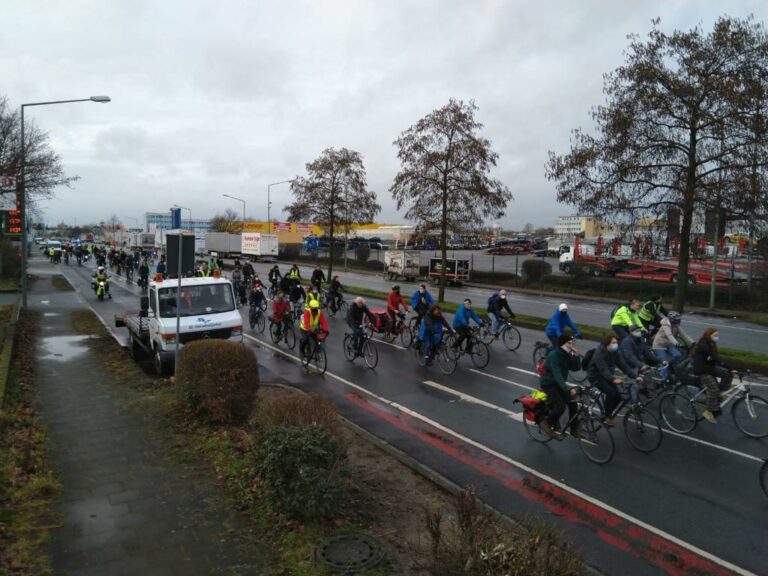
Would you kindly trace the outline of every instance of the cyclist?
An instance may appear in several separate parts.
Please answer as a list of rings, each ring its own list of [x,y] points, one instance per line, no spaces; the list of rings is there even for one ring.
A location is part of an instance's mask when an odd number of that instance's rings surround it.
[[[300,272],[297,265],[293,264],[286,276],[287,276],[289,280],[293,283],[298,283],[302,280]]]
[[[291,288],[289,294],[289,299],[292,304],[297,307],[302,303],[306,301],[307,295],[302,285],[297,281]]]
[[[605,397],[604,407],[605,411],[604,424],[610,427],[614,426],[614,412],[621,400],[621,394],[618,387],[623,381],[614,374],[617,367],[628,376],[637,378],[639,384],[642,380],[637,373],[627,366],[619,352],[619,345],[617,337],[609,333],[595,349],[589,362],[587,370],[587,377],[590,383],[601,391]]]
[[[242,268],[243,279],[246,286],[252,285],[251,280],[255,275],[255,271],[250,261],[246,261]]]
[[[236,263],[234,268],[232,272],[231,278],[236,298],[240,303],[243,300],[244,290],[242,269],[239,263]]]
[[[632,376],[635,376],[634,372],[641,373],[645,372],[649,366],[657,366],[662,362],[655,356],[650,348],[645,342],[643,338],[643,331],[641,327],[633,324],[629,329],[630,336],[621,341],[619,348],[619,352],[625,365],[633,372]]]
[[[261,281],[257,277],[254,281],[250,291],[249,299],[251,307],[261,307],[265,299],[265,296],[262,289]]]
[[[354,301],[353,305],[349,307],[347,314],[347,323],[352,332],[353,337],[352,342],[356,355],[360,357],[363,340],[364,320],[366,316],[371,323],[375,323],[376,319],[365,303],[363,297],[357,297]]]
[[[439,305],[435,304],[430,308],[428,312],[424,317],[419,330],[419,339],[424,343],[424,348],[423,352],[425,361],[429,362],[430,353],[433,347],[441,341],[443,329],[454,331],[443,316]]]
[[[142,258],[138,268],[138,271],[140,282],[142,289],[146,289],[148,286],[149,266],[146,259]]]
[[[431,294],[428,292],[426,284],[422,283],[412,296],[411,303],[412,308],[417,315],[417,323],[420,325],[425,315],[434,304],[434,300]]]
[[[319,288],[317,284],[311,283],[309,289],[309,290],[306,294],[305,304],[305,308],[309,308],[312,302],[316,302],[320,305],[321,296],[319,292]]]
[[[343,287],[339,280],[338,275],[335,275],[332,279],[330,283],[327,295],[328,305],[333,312],[336,312],[341,304]]]
[[[303,358],[306,354],[310,337],[319,332],[329,333],[328,324],[326,319],[319,307],[319,302],[312,301],[309,308],[304,311],[299,327],[301,333],[300,350],[300,354]]]
[[[277,264],[275,264],[270,270],[268,274],[268,279],[273,289],[277,290],[279,284],[282,279],[282,275],[281,275]]]
[[[483,323],[477,314],[472,308],[472,301],[467,297],[463,302],[463,306],[459,307],[453,317],[452,322],[452,327],[458,336],[453,345],[453,350],[459,350],[462,343],[468,338],[470,331],[470,320],[472,320],[479,326]],[[467,339],[467,352],[471,352],[471,339]]]
[[[565,333],[565,327],[570,328],[572,334],[576,337],[581,337],[581,334],[576,324],[573,322],[568,313],[568,307],[566,303],[561,303],[551,317],[545,329],[545,333],[549,339],[551,343],[550,351],[558,347],[559,338]]]
[[[135,266],[134,265],[134,261],[132,257],[126,256],[124,265],[126,274],[126,282],[131,283],[133,279],[133,274]]]
[[[312,274],[311,279],[311,284],[317,286],[319,289],[326,280],[324,273],[321,268],[319,264],[317,264]]]
[[[409,312],[409,306],[401,294],[399,285],[393,285],[387,299],[387,311],[390,318],[392,331],[395,327],[397,322],[397,317],[400,310],[400,306],[404,307],[405,312]]]
[[[611,322],[611,327],[618,336],[619,341],[623,341],[629,334],[630,326],[642,327],[642,322],[637,314],[641,304],[639,299],[633,298],[628,304],[617,307],[612,315]]]
[[[110,281],[108,273],[106,271],[104,266],[99,266],[96,272],[92,278],[92,286],[95,292],[99,291],[98,290],[99,283],[103,281],[105,284],[105,293],[108,295],[109,299],[113,299],[110,290]]]
[[[675,311],[670,311],[666,316],[661,318],[659,329],[653,338],[652,347],[653,352],[661,361],[666,361],[674,368],[678,361],[682,358],[682,354],[678,348],[680,340],[689,346],[693,344],[693,339],[681,328],[682,315]],[[669,374],[668,368],[664,368],[662,372],[662,377],[667,378]]]
[[[642,306],[638,312],[638,316],[642,323],[644,328],[650,332],[654,332],[658,330],[660,325],[661,320],[667,316],[667,312],[662,303],[662,298],[660,295],[656,295],[642,305]]]
[[[700,381],[706,392],[706,400],[707,408],[703,413],[703,418],[714,425],[721,414],[720,403],[720,391],[730,389],[734,371],[727,366],[720,356],[718,346],[719,334],[716,328],[711,327],[706,329],[693,349],[693,373]]]
[[[207,268],[207,276],[213,276],[214,271],[221,269],[217,261],[212,257],[211,257],[208,263]]]
[[[506,290],[503,289],[498,292],[490,296],[487,302],[487,313],[492,321],[491,331],[495,338],[498,338],[498,334],[502,321],[505,319],[502,313],[505,309],[509,313],[510,319],[515,317],[506,299],[507,294]]]
[[[279,283],[278,288],[279,290],[284,292],[286,295],[290,295],[294,283],[290,280],[287,275],[282,277]]]
[[[291,322],[291,305],[285,298],[285,293],[281,291],[278,291],[272,303],[272,322],[279,325],[279,329],[278,334],[282,334],[282,331],[284,324]]]
[[[581,367],[581,359],[574,345],[574,339],[572,335],[564,334],[558,338],[558,347],[548,353],[545,359],[545,372],[540,378],[539,386],[546,393],[549,412],[539,425],[544,432],[552,437],[559,437],[560,433],[558,431],[560,418],[567,406],[571,423],[570,432],[575,437],[579,437],[579,425],[577,416],[577,405],[570,399],[576,396],[576,389],[568,386],[567,379],[569,371],[578,371]]]

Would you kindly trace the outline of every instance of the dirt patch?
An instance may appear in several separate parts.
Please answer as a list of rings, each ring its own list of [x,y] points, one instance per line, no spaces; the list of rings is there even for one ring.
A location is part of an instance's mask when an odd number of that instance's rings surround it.
[[[51,279],[51,283],[54,288],[60,291],[74,291],[74,289],[67,279],[62,275],[54,275]]]

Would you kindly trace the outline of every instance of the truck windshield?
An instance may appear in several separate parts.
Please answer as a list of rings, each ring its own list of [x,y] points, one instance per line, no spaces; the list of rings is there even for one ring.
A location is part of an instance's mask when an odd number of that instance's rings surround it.
[[[188,316],[219,313],[231,311],[235,309],[234,301],[230,284],[221,283],[195,286],[183,286],[181,290],[181,301],[180,316]],[[168,318],[176,316],[176,298],[177,288],[164,288],[159,291],[159,305],[161,317]]]

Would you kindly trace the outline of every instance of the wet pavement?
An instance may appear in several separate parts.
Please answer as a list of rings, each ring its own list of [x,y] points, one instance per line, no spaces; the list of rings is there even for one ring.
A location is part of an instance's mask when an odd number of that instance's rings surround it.
[[[71,327],[70,312],[87,307],[77,293],[56,291],[42,268],[31,288],[30,307],[42,313],[40,337],[37,348],[40,411],[51,441],[51,457],[62,487],[62,498],[57,510],[63,517],[63,527],[54,531],[49,549],[54,573],[64,575],[257,575],[269,573],[265,550],[250,537],[250,523],[237,513],[210,478],[209,471],[178,462],[154,435],[144,416],[128,406],[138,392],[115,385],[88,344],[89,336],[77,335]]]

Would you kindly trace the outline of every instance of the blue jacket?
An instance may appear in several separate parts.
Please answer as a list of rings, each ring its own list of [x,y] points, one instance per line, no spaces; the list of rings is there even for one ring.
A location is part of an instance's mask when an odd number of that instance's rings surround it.
[[[580,332],[575,324],[571,319],[567,312],[565,314],[561,314],[558,309],[551,317],[545,329],[546,336],[561,336],[564,332],[565,327],[569,327],[573,335],[579,335]]]
[[[426,304],[419,306],[420,302],[421,294],[419,290],[416,290],[412,296],[411,303],[411,307],[418,313],[423,313],[430,309],[434,303],[434,299],[428,291],[425,290],[424,297]],[[421,312],[420,308],[423,308],[423,312]]]
[[[464,327],[469,325],[469,320],[472,319],[479,325],[482,323],[479,317],[474,310],[465,308],[464,305],[460,305],[453,317],[452,324],[454,331],[460,327]]]

